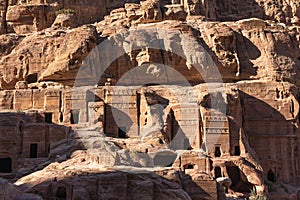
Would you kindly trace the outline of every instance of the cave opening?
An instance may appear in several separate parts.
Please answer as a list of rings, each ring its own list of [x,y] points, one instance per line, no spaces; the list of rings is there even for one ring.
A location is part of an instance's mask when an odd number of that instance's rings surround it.
[[[228,175],[232,182],[232,186],[231,184],[230,189],[231,189],[237,192],[245,192],[250,193],[254,185],[250,183],[246,180],[245,181],[246,177],[245,176],[243,180],[241,177],[241,173],[240,169],[236,166],[229,166],[231,167],[226,167],[226,168]]]
[[[276,181],[276,177],[273,171],[270,169],[267,174],[267,180],[275,183]]]
[[[32,83],[36,83],[38,80],[38,74],[36,73],[32,74],[31,74],[26,77],[25,80],[28,84]]]
[[[240,181],[240,171],[238,167],[234,166],[235,167],[227,167],[227,172],[229,176],[232,181],[232,186],[233,186],[237,185]]]

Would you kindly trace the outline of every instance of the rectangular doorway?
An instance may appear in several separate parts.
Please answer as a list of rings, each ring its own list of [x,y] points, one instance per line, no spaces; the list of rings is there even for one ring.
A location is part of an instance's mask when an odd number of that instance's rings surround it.
[[[30,158],[37,158],[38,148],[38,144],[30,144]]]
[[[48,123],[52,123],[52,117],[53,113],[45,113],[45,122]]]
[[[0,158],[0,173],[11,173],[12,171],[12,162],[11,158]]]

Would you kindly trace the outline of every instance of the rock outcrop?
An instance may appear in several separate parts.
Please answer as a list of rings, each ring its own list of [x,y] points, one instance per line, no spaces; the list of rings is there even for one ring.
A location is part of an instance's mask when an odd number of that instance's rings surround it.
[[[0,194],[0,199],[3,200],[11,199],[14,200],[42,200],[42,197],[30,193],[26,193],[22,192],[18,189],[16,188],[18,187],[1,178],[0,179],[0,185],[1,189]]]
[[[83,26],[72,30],[47,30],[39,32],[24,38],[9,54],[5,55],[5,54],[1,57],[1,61],[2,85],[2,89],[8,88],[12,89],[17,81],[22,80],[32,83],[39,81],[49,81],[53,80],[58,81],[61,77],[63,82],[74,78],[79,67],[80,67],[83,60],[93,48],[95,48],[97,44],[97,33],[95,27],[91,26]],[[69,71],[71,77],[67,77],[67,72],[62,75],[58,74]],[[34,77],[31,81],[29,77]],[[78,38],[75,41],[74,38]]]
[[[66,15],[59,15],[52,28],[30,34],[20,41],[25,36],[7,35],[2,44],[13,44],[1,52],[3,56],[0,61],[3,89],[9,89],[13,87],[16,81],[23,80],[28,76],[37,74],[39,81],[47,81],[54,80],[63,82],[67,85],[71,85],[76,76],[76,72],[89,52],[101,41],[105,40],[105,37],[121,34],[119,39],[115,38],[117,43],[130,38],[122,36],[122,32],[133,34],[140,32],[145,35],[149,28],[159,27],[155,32],[159,35],[152,38],[147,43],[155,43],[166,33],[171,34],[170,39],[164,38],[165,42],[171,42],[173,37],[177,37],[177,41],[181,46],[189,45],[181,35],[186,35],[196,41],[201,41],[201,45],[214,60],[221,74],[223,81],[228,82],[250,79],[265,79],[281,81],[288,81],[299,85],[299,48],[299,29],[295,26],[286,26],[282,24],[270,21],[264,21],[258,18],[246,19],[235,22],[227,22],[221,23],[201,21],[198,17],[193,16],[187,17],[187,22],[173,21],[160,21],[169,19],[176,20],[185,20],[186,16],[176,12],[184,12],[184,6],[176,5],[168,6],[166,10],[159,8],[163,5],[157,1],[150,3],[146,1],[140,4],[125,4],[125,8],[114,10],[101,22],[94,25],[77,28],[73,30],[61,29],[57,27],[73,27],[80,23],[76,21],[77,16],[72,14]],[[186,75],[189,81],[195,84],[201,83],[193,70],[189,70],[190,66],[185,66],[184,60],[180,58],[174,62],[166,59],[170,54],[166,51],[161,53],[157,52],[145,52],[150,55],[148,62],[161,62],[161,64],[169,66]],[[118,71],[123,66],[134,67],[138,61],[134,58],[139,52],[134,55],[130,55],[111,68]],[[64,47],[69,38],[77,38],[72,43],[68,42],[68,50]],[[120,75],[108,74],[118,80]],[[175,32],[171,33],[174,29],[183,33],[179,35]],[[183,53],[188,56],[187,50],[182,48]],[[11,66],[12,60],[19,62]],[[99,37],[95,30],[95,26],[101,36]],[[150,25],[137,26],[145,23]],[[170,48],[166,46],[162,48]],[[22,60],[23,56],[26,60]]]

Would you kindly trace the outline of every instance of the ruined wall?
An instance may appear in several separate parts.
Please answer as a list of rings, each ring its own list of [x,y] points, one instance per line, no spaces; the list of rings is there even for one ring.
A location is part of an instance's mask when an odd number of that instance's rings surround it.
[[[7,173],[9,174],[13,172],[13,173],[18,169],[24,164],[22,159],[31,158],[32,163],[38,158],[45,158],[48,156],[51,149],[51,145],[56,142],[60,141],[66,138],[69,131],[69,129],[63,126],[51,124],[44,123],[44,117],[37,113],[26,113],[21,112],[17,113],[6,113],[0,112],[1,142],[0,140],[1,146],[0,155],[1,165],[0,174]]]
[[[140,111],[138,95],[136,90],[124,87],[112,88],[108,87],[105,93],[105,101],[106,105],[105,110],[105,133],[112,136],[119,137],[126,137],[126,133],[129,136],[139,136],[140,130],[138,126],[139,124],[139,115]]]
[[[50,125],[42,123],[47,122],[70,126],[77,128],[94,128],[114,137],[138,137],[153,136],[158,133],[162,133],[168,142],[171,149],[188,149],[199,150],[203,148],[212,157],[212,163],[200,164],[196,160],[189,163],[206,172],[215,175],[216,167],[220,167],[222,176],[228,175],[226,161],[230,158],[244,157],[253,164],[259,162],[258,168],[262,166],[266,178],[274,174],[276,181],[296,182],[298,178],[298,161],[297,157],[299,153],[296,147],[299,143],[298,115],[299,107],[297,99],[298,89],[289,83],[284,83],[257,81],[251,81],[225,85],[225,90],[222,96],[214,95],[207,96],[207,91],[201,86],[190,88],[167,86],[150,86],[142,88],[136,87],[129,87],[103,86],[95,88],[82,87],[77,89],[57,89],[53,88],[27,89],[11,91],[2,91],[3,102],[0,107],[9,111],[41,110],[40,116],[32,114],[35,123],[27,122],[22,127],[22,137],[18,135],[20,149],[10,153],[13,159],[30,155],[30,144],[38,144],[37,157],[44,157],[49,153],[50,142],[60,140],[66,137],[66,129],[54,124]],[[217,98],[219,104],[224,104],[226,113],[222,113],[211,105],[212,98]],[[20,135],[20,126],[15,124],[2,133],[9,132]],[[153,105],[160,105],[161,110],[151,110]],[[241,172],[245,164],[239,165],[235,163],[232,167],[237,166]],[[188,93],[192,90],[196,95]],[[31,137],[34,131],[35,137]],[[7,155],[8,151],[2,154]],[[266,146],[265,143],[271,144]]]
[[[17,115],[13,116],[9,113],[6,114],[2,115],[3,116],[5,120],[1,119],[1,132],[0,130],[1,137],[0,146],[0,150],[1,168],[2,173],[11,173],[13,169],[17,167],[18,163],[17,162],[17,158],[20,156],[21,148],[22,137],[19,130],[18,123],[15,124],[16,121],[23,117]]]
[[[51,148],[51,144],[66,138],[69,131],[69,129],[63,126],[53,124],[45,123],[45,117],[43,113],[28,111],[26,113],[19,110],[16,112],[12,112],[13,110],[9,112],[5,112],[2,110],[0,114],[1,146],[1,154],[0,152],[1,165],[0,174],[13,172],[21,167],[23,162],[19,159],[34,158],[31,160],[33,163],[36,158],[43,158],[47,157],[49,153]]]
[[[298,148],[296,148],[299,142],[298,116],[299,108],[299,104],[296,98],[299,92],[293,86],[285,83],[280,84],[271,82],[267,83],[263,83],[241,84],[240,86],[242,102],[244,125],[245,131],[249,138],[249,142],[256,152],[259,159],[264,170],[266,177],[268,177],[267,173],[275,175],[275,181],[297,182],[298,178],[299,164],[298,165],[299,159],[297,159],[299,152]]]

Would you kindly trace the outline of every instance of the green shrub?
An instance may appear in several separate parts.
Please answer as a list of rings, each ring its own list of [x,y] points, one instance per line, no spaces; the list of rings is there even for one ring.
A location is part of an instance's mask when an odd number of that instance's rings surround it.
[[[262,194],[258,194],[255,188],[252,189],[254,190],[251,190],[249,198],[249,200],[267,200],[267,197],[266,196]]]
[[[56,12],[56,16],[60,14],[75,14],[75,10],[71,9],[62,9],[57,11]]]

